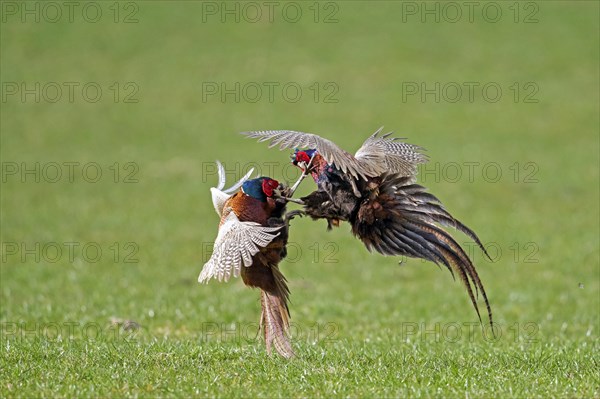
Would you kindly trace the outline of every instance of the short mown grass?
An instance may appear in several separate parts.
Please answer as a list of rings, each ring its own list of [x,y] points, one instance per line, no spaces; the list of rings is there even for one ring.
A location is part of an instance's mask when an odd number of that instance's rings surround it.
[[[203,2],[137,2],[136,24],[113,23],[111,3],[100,3],[106,17],[94,25],[83,20],[37,23],[10,15],[1,25],[1,77],[4,91],[14,83],[95,82],[103,88],[103,98],[95,104],[77,96],[55,102],[11,95],[1,101],[2,223],[0,397],[407,397],[600,397],[600,323],[599,204],[599,105],[598,2],[538,2],[537,23],[515,23],[510,3],[499,3],[505,16],[495,24],[479,18],[451,23],[410,17],[402,21],[402,2],[337,2],[337,23],[315,23],[308,3],[301,3],[306,17],[294,24],[282,20],[254,23],[203,19]],[[420,170],[419,181],[442,200],[451,213],[476,231],[494,259],[487,260],[460,234],[454,236],[470,250],[487,291],[497,325],[496,336],[479,323],[462,285],[431,263],[372,255],[350,234],[348,225],[327,233],[323,223],[302,219],[292,221],[290,255],[280,266],[290,283],[295,360],[268,357],[257,330],[260,308],[258,292],[237,281],[200,286],[195,282],[216,235],[218,221],[210,202],[209,188],[217,183],[213,160],[223,160],[231,182],[252,165],[280,180],[294,181],[298,173],[287,167],[289,154],[243,138],[236,132],[258,129],[294,129],[320,133],[352,152],[381,124],[427,149],[431,162]],[[204,97],[203,86],[217,82],[233,87],[253,82],[298,83],[305,93],[298,101]],[[464,97],[456,102],[402,95],[408,84],[424,82],[429,88],[453,82],[497,83],[504,91],[498,102]],[[52,163],[60,164],[63,176],[55,182],[42,169]],[[136,84],[135,103],[122,102],[128,81]],[[95,184],[91,170],[81,170],[94,162],[103,174]],[[71,182],[65,163],[78,162]],[[300,189],[300,196],[314,187],[307,180]],[[334,87],[336,103],[323,101]],[[114,82],[123,90],[114,102]],[[522,101],[535,88],[534,102]]]

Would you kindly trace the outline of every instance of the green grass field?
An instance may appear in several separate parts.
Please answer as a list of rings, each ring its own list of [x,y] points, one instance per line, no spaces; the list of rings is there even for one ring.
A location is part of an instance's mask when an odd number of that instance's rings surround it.
[[[2,175],[1,206],[2,239],[0,397],[489,397],[600,397],[599,127],[599,6],[597,2],[478,2],[470,22],[467,5],[413,2],[275,2],[271,20],[263,3],[161,1],[76,3],[70,20],[67,6],[2,1],[0,73],[2,82],[1,141]],[[245,130],[292,129],[320,133],[352,152],[381,125],[427,150],[431,162],[420,171],[419,181],[437,195],[454,215],[475,230],[488,247],[494,262],[484,259],[462,235],[454,235],[470,249],[489,296],[498,328],[496,339],[481,328],[462,285],[431,263],[372,255],[350,234],[348,225],[327,233],[324,222],[293,220],[289,258],[280,265],[289,282],[296,358],[289,361],[267,354],[258,334],[259,294],[238,281],[201,286],[195,282],[218,231],[208,189],[218,183],[213,160],[224,161],[230,183],[253,165],[262,173],[290,183],[298,176],[288,165],[289,155],[237,135]],[[306,194],[315,186],[306,180],[299,193]]]

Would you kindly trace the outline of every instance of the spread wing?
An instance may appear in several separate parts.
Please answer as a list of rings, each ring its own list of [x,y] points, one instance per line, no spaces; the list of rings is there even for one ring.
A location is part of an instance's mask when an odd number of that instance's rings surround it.
[[[380,127],[373,135],[369,137],[355,154],[355,158],[364,164],[369,164],[371,169],[379,171],[378,175],[385,172],[399,174],[403,176],[415,176],[417,171],[418,164],[427,162],[427,157],[420,152],[424,149],[418,146],[399,141],[401,139],[393,137],[388,137],[393,133],[389,133],[379,136],[384,127]]]
[[[366,176],[376,176],[380,173],[373,169],[371,164],[363,164],[351,154],[343,150],[331,141],[314,134],[285,130],[274,130],[270,131],[264,131],[242,132],[241,134],[251,138],[257,138],[259,142],[270,141],[270,148],[279,145],[279,149],[282,150],[289,148],[305,148],[316,149],[320,154],[329,164],[333,164],[344,173],[349,173],[356,178],[361,177],[366,180]]]
[[[224,220],[219,229],[218,235],[215,241],[213,253],[210,259],[204,265],[198,279],[200,283],[207,282],[212,278],[216,278],[220,281],[228,281],[231,276],[238,277],[242,266],[248,267],[252,265],[252,257],[259,251],[261,247],[266,247],[273,239],[280,234],[275,232],[281,227],[266,227],[254,222],[241,222],[232,210]]]

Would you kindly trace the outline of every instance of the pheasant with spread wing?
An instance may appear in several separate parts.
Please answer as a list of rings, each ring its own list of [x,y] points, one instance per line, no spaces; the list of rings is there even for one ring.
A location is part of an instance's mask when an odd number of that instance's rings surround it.
[[[382,127],[366,140],[354,156],[343,150],[331,141],[313,134],[286,130],[246,132],[242,133],[248,137],[270,142],[270,147],[278,146],[282,150],[295,147],[292,163],[302,169],[304,178],[309,173],[317,184],[317,190],[299,200],[306,214],[315,219],[327,219],[329,229],[344,220],[352,225],[352,233],[363,242],[369,251],[374,250],[384,255],[400,255],[417,258],[422,258],[447,267],[453,277],[456,272],[464,284],[477,315],[481,319],[474,292],[481,292],[485,302],[490,324],[492,324],[492,314],[486,292],[472,261],[458,243],[442,227],[452,227],[464,233],[476,242],[485,254],[489,257],[477,235],[469,228],[449,214],[438,199],[423,187],[415,183],[418,164],[425,163],[428,159],[422,152],[422,148],[402,141],[387,134],[381,135]]]
[[[287,358],[295,356],[289,338],[289,315],[288,304],[289,290],[284,277],[277,266],[286,255],[289,220],[284,214],[286,202],[278,194],[285,193],[289,190],[275,180],[264,176],[249,180],[252,170],[236,184],[227,190],[221,191],[225,184],[224,167],[217,161],[219,173],[219,186],[211,189],[214,208],[220,218],[219,228],[212,256],[204,266],[198,278],[199,283],[207,282],[213,278],[227,282],[231,276],[241,277],[246,286],[260,288],[262,311],[260,321],[268,353],[273,345],[279,354]]]

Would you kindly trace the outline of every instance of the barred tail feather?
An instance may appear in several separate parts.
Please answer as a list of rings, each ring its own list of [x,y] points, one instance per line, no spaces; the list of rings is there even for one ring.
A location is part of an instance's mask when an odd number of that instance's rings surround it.
[[[396,196],[401,201],[403,209],[430,219],[434,222],[446,227],[452,227],[470,237],[478,246],[490,261],[491,258],[476,233],[461,222],[449,214],[444,207],[439,199],[432,194],[425,191],[425,187],[415,184],[411,184],[406,186],[396,187]]]
[[[450,215],[436,197],[426,192],[424,187],[410,183],[408,178],[396,175],[384,175],[376,193],[362,203],[351,223],[353,227],[353,233],[360,238],[369,250],[375,250],[385,255],[402,255],[429,260],[439,265],[442,264],[449,270],[453,277],[457,274],[465,286],[472,304],[480,320],[481,318],[476,298],[481,293],[485,301],[490,325],[493,323],[492,314],[486,292],[472,261],[455,239],[439,226],[452,227],[464,233],[475,241],[482,250],[487,255],[482,243],[473,231]]]
[[[262,307],[261,324],[267,349],[267,353],[271,354],[271,347],[274,346],[277,352],[282,356],[286,358],[292,358],[294,354],[289,338],[289,322],[286,305],[283,301],[281,297],[273,295],[265,291],[261,290],[261,303]]]
[[[439,264],[440,261],[446,265],[450,270],[458,273],[467,290],[473,306],[477,313],[479,319],[481,322],[481,317],[476,299],[480,291],[485,301],[490,325],[493,324],[492,312],[489,303],[485,289],[473,264],[469,257],[455,240],[447,233],[433,224],[422,223],[411,226],[416,234],[420,234],[427,239],[432,246],[437,247],[438,251],[442,256],[437,261],[434,259],[429,259]],[[474,296],[472,287],[476,288]]]

